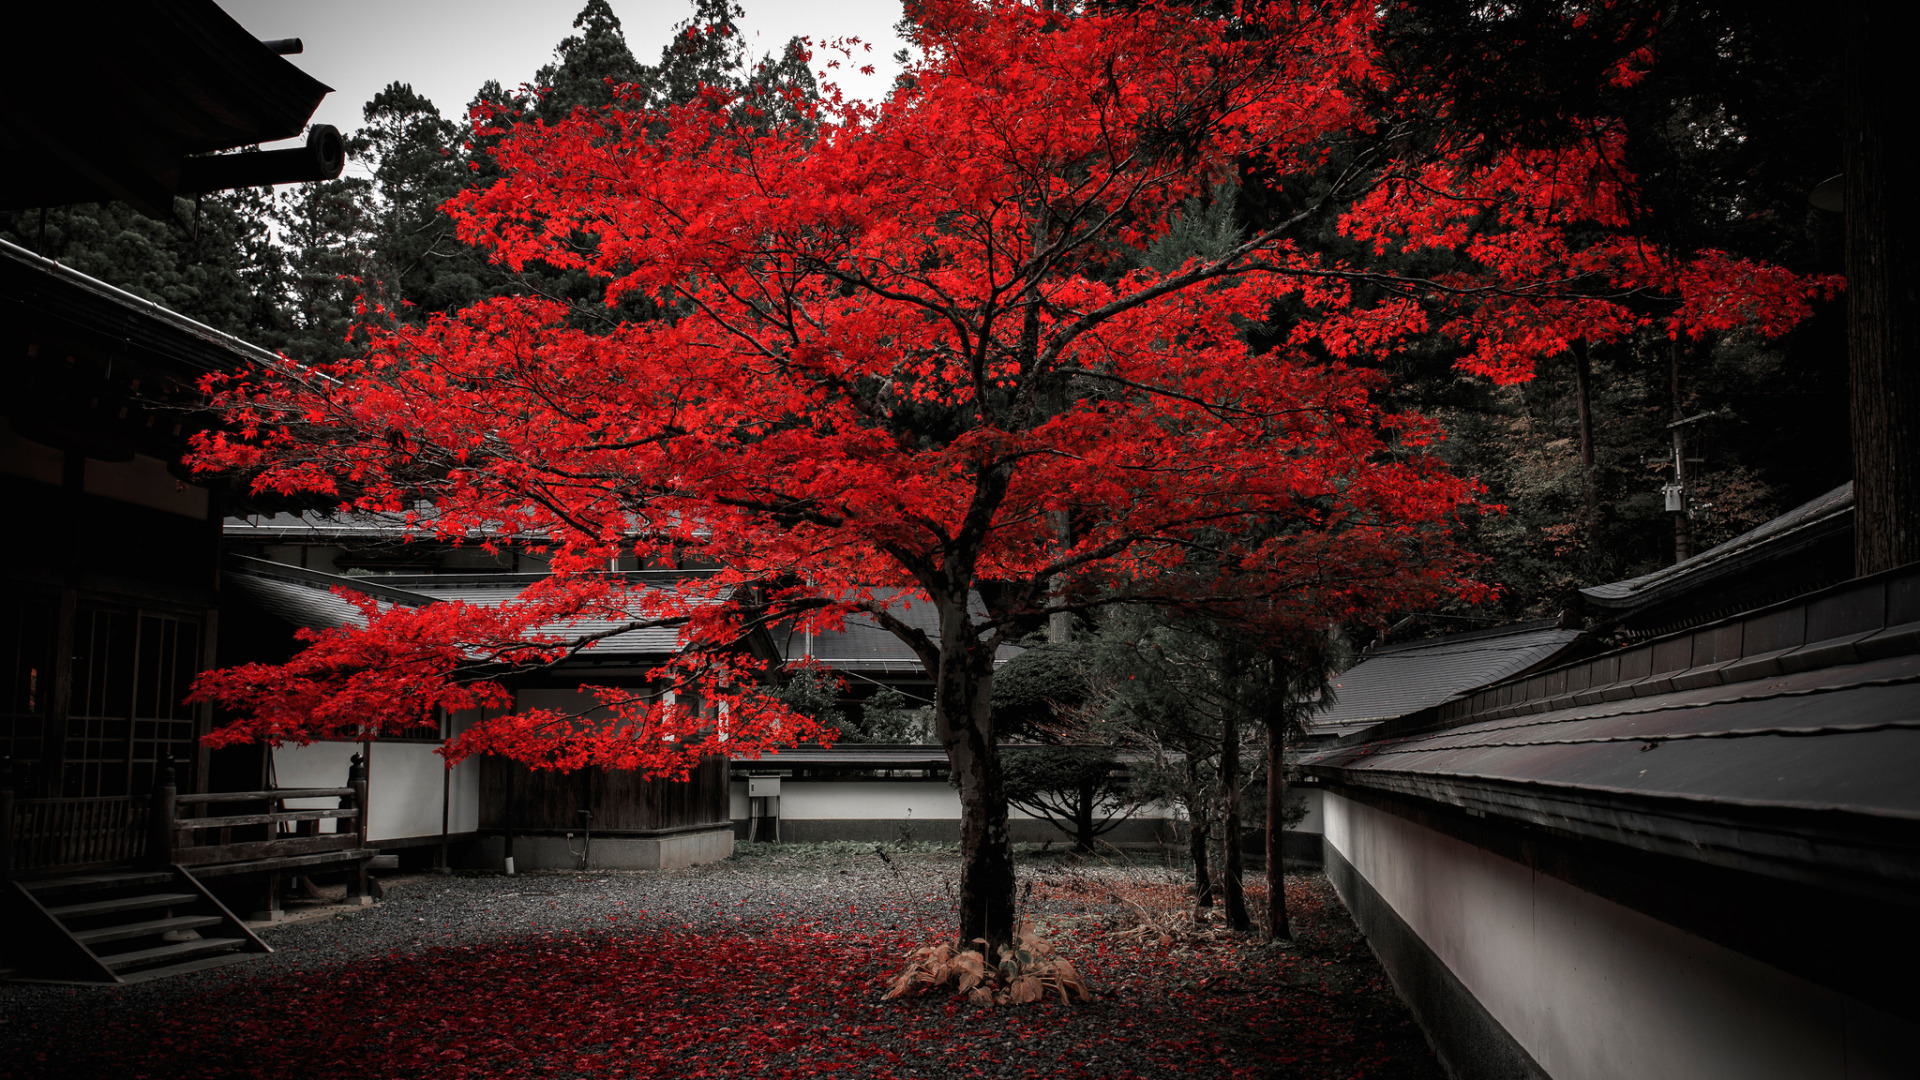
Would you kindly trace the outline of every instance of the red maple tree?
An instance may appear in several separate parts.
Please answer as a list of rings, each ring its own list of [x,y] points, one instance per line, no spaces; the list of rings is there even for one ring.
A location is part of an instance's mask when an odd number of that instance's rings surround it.
[[[1665,317],[1676,333],[1742,322],[1773,331],[1797,319],[1821,284],[1709,252],[1682,258],[1623,236],[1632,188],[1604,122],[1585,153],[1499,154],[1394,136],[1397,95],[1376,55],[1377,4],[1247,4],[1215,18],[1149,4],[1111,15],[997,0],[919,3],[921,55],[885,103],[795,103],[798,122],[775,122],[716,92],[664,112],[625,105],[512,128],[496,152],[504,177],[451,203],[464,237],[515,269],[533,260],[605,279],[609,302],[642,293],[664,312],[660,319],[586,328],[557,302],[497,299],[422,325],[367,330],[360,356],[322,369],[261,371],[210,389],[240,421],[198,444],[198,467],[254,470],[258,490],[336,495],[348,507],[397,511],[430,503],[422,530],[539,543],[552,553],[553,576],[515,605],[367,609],[366,625],[323,634],[289,664],[209,673],[198,691],[244,713],[215,739],[347,737],[448,709],[512,704],[497,675],[592,646],[569,626],[583,618],[680,626],[686,646],[671,675],[723,710],[702,714],[613,688],[598,720],[535,710],[478,722],[448,748],[449,758],[487,751],[550,767],[604,766],[673,774],[704,753],[750,754],[824,734],[759,691],[765,675],[736,646],[757,627],[792,619],[826,630],[857,611],[908,643],[935,680],[937,730],[960,784],[964,866],[959,938],[1004,942],[1013,926],[1013,871],[989,697],[996,649],[1021,623],[1118,602],[1181,604],[1279,624],[1325,623],[1467,586],[1445,532],[1474,489],[1438,464],[1430,421],[1382,409],[1378,360],[1417,337],[1457,338],[1466,370],[1515,381],[1576,336],[1601,342]],[[1137,255],[1174,225],[1188,201],[1235,181],[1296,193],[1299,212],[1226,249],[1162,273]],[[1334,213],[1348,251],[1451,253],[1448,272],[1413,278],[1313,239]],[[666,591],[598,572],[614,557],[717,567]],[[938,637],[915,630],[874,598],[900,588],[938,612]],[[1249,326],[1276,327],[1264,349],[1248,347]]]

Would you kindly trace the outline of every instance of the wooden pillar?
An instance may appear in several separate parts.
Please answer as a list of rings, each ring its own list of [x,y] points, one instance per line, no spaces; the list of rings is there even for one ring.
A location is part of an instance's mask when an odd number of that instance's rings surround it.
[[[150,805],[147,863],[155,869],[167,869],[172,867],[175,857],[177,802],[176,776],[173,756],[169,753],[160,761],[156,770]]]
[[[195,753],[191,778],[191,791],[196,794],[204,794],[209,790],[210,750],[203,739],[211,730],[214,716],[212,702],[206,701],[194,706],[194,739]],[[219,626],[219,611],[216,607],[203,610],[201,653],[199,664],[199,672],[211,671],[218,666],[217,645]]]
[[[358,849],[364,850],[367,845],[368,833],[369,799],[366,760],[359,752],[351,757],[347,785],[354,793],[350,796],[357,814],[354,818]],[[371,894],[368,877],[368,860],[363,857],[355,861],[349,884],[349,903],[356,902],[364,906],[371,903]]]
[[[257,922],[278,922],[284,918],[284,909],[282,899],[282,875],[278,872],[271,872],[266,874],[258,891],[256,910],[251,913],[250,920]]]
[[[13,845],[13,806],[14,798],[11,760],[10,756],[0,757],[0,884],[10,880]]]

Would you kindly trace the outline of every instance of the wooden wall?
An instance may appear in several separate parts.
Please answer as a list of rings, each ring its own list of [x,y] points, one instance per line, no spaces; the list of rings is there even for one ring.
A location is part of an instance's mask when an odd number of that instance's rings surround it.
[[[482,761],[479,824],[482,830],[512,829],[517,832],[579,831],[582,825],[581,810],[592,811],[591,827],[596,832],[650,831],[729,822],[729,766],[725,757],[710,757],[695,768],[687,781],[642,779],[637,772],[590,769],[572,773],[537,770],[492,755]]]

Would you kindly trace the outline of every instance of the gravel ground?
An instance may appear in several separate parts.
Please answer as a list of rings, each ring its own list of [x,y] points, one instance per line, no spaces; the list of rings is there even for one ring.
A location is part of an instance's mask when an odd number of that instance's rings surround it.
[[[368,1076],[974,1076],[1436,1078],[1442,1075],[1413,1023],[1321,875],[1288,877],[1295,941],[1270,947],[1199,924],[1167,941],[1141,924],[1172,925],[1186,905],[1179,876],[1165,869],[1042,859],[1022,863],[1023,913],[1087,976],[1092,1001],[989,1009],[942,996],[882,1002],[881,994],[908,947],[944,938],[952,924],[959,865],[952,853],[845,847],[747,855],[690,870],[416,878],[394,885],[377,906],[265,930],[275,953],[254,961],[124,988],[0,986],[0,1072],[19,1077],[308,1077],[347,1068]]]

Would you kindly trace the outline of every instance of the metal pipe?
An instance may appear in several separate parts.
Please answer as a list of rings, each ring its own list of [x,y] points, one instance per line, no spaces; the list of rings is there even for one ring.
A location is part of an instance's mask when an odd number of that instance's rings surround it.
[[[269,50],[281,56],[303,54],[303,41],[297,37],[292,38],[272,39],[262,39],[261,44]]]

